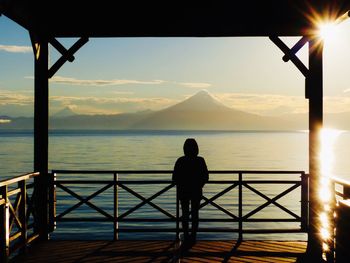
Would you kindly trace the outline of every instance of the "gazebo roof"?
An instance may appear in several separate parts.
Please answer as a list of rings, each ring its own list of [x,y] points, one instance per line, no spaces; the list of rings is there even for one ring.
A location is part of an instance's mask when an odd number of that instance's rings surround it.
[[[184,36],[268,36],[272,35],[285,36],[298,36],[308,34],[308,29],[316,27],[312,21],[317,17],[334,18],[339,17],[350,9],[350,0],[271,0],[179,1],[137,1],[133,0],[125,1],[101,0],[97,1],[65,0],[0,0],[0,12],[16,22],[31,32],[43,34],[49,37],[134,37],[150,36],[157,37]]]

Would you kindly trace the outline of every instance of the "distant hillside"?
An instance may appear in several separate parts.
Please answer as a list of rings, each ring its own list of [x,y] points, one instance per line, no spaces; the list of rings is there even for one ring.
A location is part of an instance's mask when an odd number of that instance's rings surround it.
[[[86,129],[99,130],[97,129],[109,130],[130,129],[133,125],[143,119],[148,117],[152,111],[143,111],[145,112],[131,113],[120,114],[110,115],[77,115],[65,117],[57,118],[52,118],[50,121],[50,128],[55,129]]]
[[[191,97],[181,102],[160,111],[146,111],[134,113],[127,113],[111,115],[80,115],[76,114],[69,108],[64,109],[50,117],[49,129],[79,129],[102,130],[141,129],[150,130],[299,130],[308,129],[308,118],[307,114],[291,114],[278,117],[271,117],[248,113],[243,111],[228,107],[223,104],[206,91],[201,91]],[[33,118],[22,117],[12,118],[8,116],[3,116],[0,118],[8,120],[0,122],[0,129],[33,129]],[[334,128],[350,130],[350,113],[341,113],[339,114],[331,114],[325,115],[325,124]]]

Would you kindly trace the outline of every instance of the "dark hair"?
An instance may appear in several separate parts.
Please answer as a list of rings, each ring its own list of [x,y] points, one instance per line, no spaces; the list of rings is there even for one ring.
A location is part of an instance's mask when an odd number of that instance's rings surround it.
[[[183,148],[185,156],[197,156],[199,152],[199,150],[197,142],[192,138],[187,138],[185,142]]]

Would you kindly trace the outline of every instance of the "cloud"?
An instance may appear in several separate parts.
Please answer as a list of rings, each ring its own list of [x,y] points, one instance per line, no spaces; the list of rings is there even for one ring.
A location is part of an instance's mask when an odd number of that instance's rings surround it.
[[[219,93],[214,95],[226,105],[233,108],[240,110],[262,115],[277,115],[289,113],[306,113],[308,110],[307,103],[309,102],[302,96],[291,96],[283,95],[267,94],[233,93]]]
[[[28,53],[33,52],[32,49],[33,48],[29,46],[25,46],[9,45],[0,45],[0,51],[2,51],[14,53]]]
[[[33,93],[28,93],[28,91],[24,91],[22,90],[18,91],[0,90],[0,115],[5,115],[13,117],[18,116],[31,116],[33,115],[34,109],[33,105],[34,105]]]
[[[142,85],[158,85],[166,83],[169,83],[182,86],[189,88],[202,89],[208,88],[212,85],[210,83],[200,82],[182,82],[162,80],[154,80],[146,81],[142,80],[120,79],[105,80],[99,79],[89,79],[91,80],[73,78],[71,77],[55,76],[50,79],[50,83],[61,84],[71,85],[84,86],[113,86],[133,84]],[[26,76],[25,78],[33,79],[33,76]],[[122,92],[119,94],[127,94]]]
[[[28,95],[28,92],[23,91],[23,92],[20,91],[16,92],[4,90],[0,90],[0,105],[32,105],[33,103],[33,96],[32,94]]]
[[[207,88],[211,86],[212,85],[208,83],[194,82],[179,82],[178,84],[183,86],[191,88],[195,88],[202,89]]]
[[[0,119],[0,124],[4,124],[9,123],[12,121],[8,119]]]
[[[233,108],[261,115],[272,115],[291,114],[308,113],[308,100],[303,96],[294,96],[270,94],[238,93],[219,93],[214,95],[226,105]],[[344,96],[324,96],[324,113],[333,113],[350,112],[350,97]]]
[[[51,77],[50,82],[60,84],[80,85],[81,86],[108,86],[123,85],[130,84],[151,85],[158,85],[163,83],[166,81],[160,80],[143,81],[137,80],[122,79],[104,80],[88,80],[72,78],[68,77],[56,76],[52,78]]]
[[[131,98],[119,97],[95,97],[89,96],[85,97],[65,96],[52,96],[50,100],[50,106],[53,111],[56,111],[65,107],[74,105],[75,109],[77,113],[86,114],[114,114],[122,112],[131,112],[140,111],[148,109],[155,110],[159,110],[169,106],[175,103],[176,101],[166,98],[159,97],[145,98],[139,98],[135,97]]]
[[[116,95],[131,95],[136,94],[134,92],[126,91],[113,91],[112,93]]]

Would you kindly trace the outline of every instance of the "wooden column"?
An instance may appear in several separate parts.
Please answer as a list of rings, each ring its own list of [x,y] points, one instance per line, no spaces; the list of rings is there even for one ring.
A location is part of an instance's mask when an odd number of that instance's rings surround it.
[[[34,200],[35,206],[35,215],[34,219],[35,231],[40,234],[40,239],[45,240],[48,238],[48,103],[49,99],[48,94],[48,42],[46,38],[41,36],[31,36],[33,45],[35,59],[34,72],[35,79],[34,108],[34,172],[40,172],[41,176],[35,178],[35,196]]]
[[[311,38],[309,41],[309,73],[306,82],[306,91],[309,98],[309,178],[309,226],[308,247],[308,251],[313,259],[321,259],[322,255],[322,240],[320,234],[321,226],[319,216],[323,209],[319,194],[321,182],[321,161],[319,155],[320,155],[321,141],[321,131],[323,123],[323,62],[322,64],[323,42],[318,38]]]

